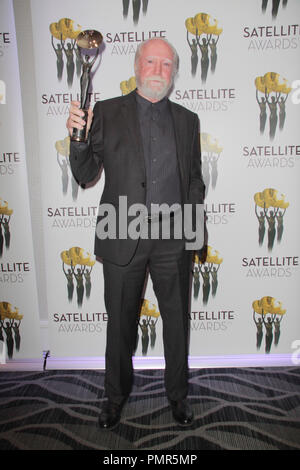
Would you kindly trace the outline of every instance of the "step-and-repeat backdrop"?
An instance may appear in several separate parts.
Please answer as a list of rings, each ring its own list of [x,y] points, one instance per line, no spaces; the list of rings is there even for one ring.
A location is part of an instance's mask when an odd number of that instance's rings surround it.
[[[40,357],[41,353],[39,315],[37,296],[36,270],[34,261],[27,175],[22,113],[18,58],[13,8],[11,1],[2,1],[0,5],[0,151],[0,340],[2,356],[8,360],[23,358]]]
[[[88,188],[79,187],[71,173],[69,161],[69,139],[65,125],[71,100],[79,98],[81,66],[75,39],[81,30],[96,29],[104,35],[101,53],[92,70],[92,86],[88,97],[92,107],[96,101],[128,93],[135,87],[133,64],[137,44],[151,37],[166,37],[176,48],[180,57],[179,73],[170,99],[199,115],[201,126],[202,167],[206,188],[206,208],[209,236],[206,263],[195,259],[190,317],[190,356],[262,354],[268,364],[268,354],[289,354],[300,335],[299,297],[299,188],[300,44],[300,4],[298,0],[205,0],[173,1],[151,0],[55,0],[49,1],[31,0],[31,9],[40,151],[43,217],[47,282],[48,314],[52,356],[104,356],[107,316],[103,296],[102,264],[93,255],[95,221],[105,176]],[[14,86],[15,104],[9,107],[2,93],[0,109],[11,114],[10,126],[1,145],[1,225],[4,238],[8,221],[13,235],[9,255],[4,241],[1,261],[2,271],[3,299],[20,308],[24,315],[21,325],[29,343],[33,333],[25,330],[25,319],[33,325],[38,321],[25,311],[26,301],[35,302],[35,278],[30,256],[31,245],[26,191],[20,181],[26,169],[22,138],[18,136],[21,128],[16,76],[7,69],[4,81],[8,87]],[[158,304],[149,278],[141,312],[136,357],[163,356],[162,325]],[[5,283],[5,268],[21,261],[22,273],[12,273],[23,278],[22,284]],[[15,57],[15,44],[6,46],[3,34],[1,38],[2,63]],[[6,215],[5,210],[13,210],[11,217]]]

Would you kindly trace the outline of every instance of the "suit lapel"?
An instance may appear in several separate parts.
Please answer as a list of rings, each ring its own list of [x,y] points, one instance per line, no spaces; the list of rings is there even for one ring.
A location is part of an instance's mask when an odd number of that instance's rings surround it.
[[[130,138],[133,143],[133,154],[136,155],[139,162],[142,166],[145,179],[146,177],[146,171],[144,157],[142,139],[140,131],[140,126],[138,118],[136,100],[135,96],[135,92],[130,92],[124,99],[122,106],[122,111],[123,117],[129,132]]]
[[[173,120],[177,152],[177,159],[182,183],[185,183],[186,179],[187,169],[186,171],[185,148],[186,136],[184,119],[182,117],[182,113],[180,108],[170,101],[169,102]]]

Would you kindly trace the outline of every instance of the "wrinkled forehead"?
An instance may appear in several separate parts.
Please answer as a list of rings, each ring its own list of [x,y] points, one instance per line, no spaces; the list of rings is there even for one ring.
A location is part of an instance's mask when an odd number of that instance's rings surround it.
[[[153,57],[161,59],[166,59],[172,61],[173,61],[174,57],[174,54],[172,48],[166,43],[162,40],[158,39],[147,42],[146,44],[142,45],[140,53],[140,58],[151,57]]]

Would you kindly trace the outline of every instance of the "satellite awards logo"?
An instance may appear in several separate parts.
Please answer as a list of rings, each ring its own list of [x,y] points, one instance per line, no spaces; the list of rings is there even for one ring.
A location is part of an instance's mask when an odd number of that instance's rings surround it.
[[[142,356],[147,356],[149,345],[149,339],[151,349],[154,349],[156,341],[156,325],[158,320],[160,316],[160,313],[157,309],[156,305],[150,302],[146,299],[143,299],[139,318],[138,325],[141,331]],[[137,350],[139,341],[139,334],[137,334],[137,340],[135,348],[135,352]],[[141,318],[145,316],[147,318]]]
[[[277,190],[272,188],[267,188],[260,192],[259,192],[254,195],[255,207],[255,213],[258,220],[258,241],[260,246],[263,244],[266,230],[266,221],[268,225],[268,250],[272,251],[274,244],[277,231],[277,242],[280,243],[282,239],[284,228],[284,215],[290,203],[285,201],[285,197],[283,194],[279,194]]]
[[[218,272],[223,261],[223,258],[220,258],[218,250],[213,250],[212,246],[208,246],[207,250],[207,254],[205,262],[200,261],[198,255],[195,255],[194,261],[193,278],[194,299],[197,300],[199,295],[200,285],[200,275],[203,281],[202,290],[202,301],[205,306],[208,302],[210,294],[214,297],[216,296],[218,285]]]
[[[215,72],[217,61],[217,44],[223,29],[218,27],[218,22],[216,19],[212,19],[210,15],[206,13],[199,13],[192,17],[186,19],[185,24],[187,31],[187,42],[191,51],[191,73],[194,78],[196,76],[199,58],[198,57],[198,47],[201,54],[201,76],[202,84],[206,82],[210,63],[211,74]],[[194,38],[190,39],[190,35],[196,36]]]
[[[13,209],[8,208],[8,202],[3,200],[4,204],[3,206],[2,204],[2,200],[0,197],[0,259],[3,255],[4,243],[5,240],[5,248],[8,250],[10,246],[10,237],[11,239],[10,228],[9,224],[10,222],[11,216],[13,213]]]
[[[76,67],[76,74],[80,78],[82,61],[81,55],[75,40],[82,29],[80,25],[75,24],[74,20],[67,18],[62,18],[57,22],[51,23],[49,27],[51,34],[51,44],[56,55],[57,77],[60,82],[62,80],[64,67],[66,65],[67,77],[67,83],[69,88],[72,87],[75,69],[74,57],[75,57]],[[66,64],[64,61],[64,56],[65,54]]]
[[[73,247],[68,250],[61,252],[62,265],[62,269],[67,281],[67,293],[69,302],[73,301],[74,285],[74,279],[76,283],[77,301],[78,307],[81,307],[85,293],[87,299],[90,297],[92,285],[91,280],[91,275],[92,269],[95,263],[95,260],[91,258],[90,254],[85,252],[81,247]]]
[[[260,111],[259,122],[260,120],[260,132],[262,135],[265,131],[265,127],[267,118],[267,108],[269,108],[269,133],[270,141],[274,139],[276,133],[278,121],[278,110],[279,112],[279,129],[283,131],[286,117],[286,100],[292,88],[288,86],[286,79],[282,79],[278,73],[272,72],[268,72],[263,76],[255,77],[256,98]]]
[[[256,326],[257,331],[256,336],[256,347],[258,351],[261,347],[263,336],[263,329],[265,326],[265,352],[270,353],[274,338],[274,345],[278,346],[279,343],[281,322],[286,311],[287,310],[282,308],[282,302],[276,301],[274,297],[266,296],[258,300],[253,301],[252,305],[253,311],[253,320]]]
[[[20,329],[21,320],[23,319],[23,315],[19,315],[19,309],[15,307],[13,311],[12,305],[9,302],[3,301],[0,304],[0,340],[4,342],[4,337],[3,332],[5,333],[6,339],[6,345],[8,358],[11,359],[13,358],[14,346],[18,352],[19,351],[21,342]]]

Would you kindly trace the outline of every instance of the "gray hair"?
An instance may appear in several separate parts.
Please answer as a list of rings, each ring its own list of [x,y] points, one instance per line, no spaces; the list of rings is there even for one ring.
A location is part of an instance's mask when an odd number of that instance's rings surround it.
[[[154,37],[156,38],[151,38],[146,40],[138,45],[136,50],[134,63],[135,67],[138,67],[138,64],[142,49],[144,45],[151,41],[160,40],[162,41],[169,46],[173,53],[173,62],[172,75],[172,79],[175,79],[174,78],[178,72],[179,64],[179,57],[177,52],[175,48],[167,39],[158,37]]]

